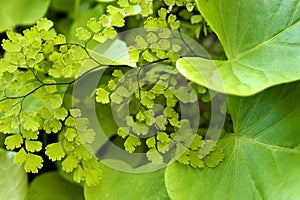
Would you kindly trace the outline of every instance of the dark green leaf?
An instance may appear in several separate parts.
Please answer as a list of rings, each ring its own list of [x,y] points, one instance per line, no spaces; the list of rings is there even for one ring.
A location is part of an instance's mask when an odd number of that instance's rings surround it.
[[[85,200],[92,200],[99,199],[103,200],[122,199],[157,200],[157,199],[162,200],[169,199],[166,191],[164,179],[164,169],[148,173],[128,173],[119,171],[108,167],[103,165],[101,168],[103,172],[103,176],[100,182],[97,186],[93,187],[89,187],[85,186]],[[122,166],[125,164],[121,162],[117,166]],[[123,166],[126,167],[131,167],[127,166]]]
[[[70,200],[70,199],[75,200],[82,200],[84,199],[83,195],[83,191],[82,188],[76,185],[72,184],[65,180],[56,172],[47,172],[36,177],[31,184],[29,188],[29,199],[32,200]]]
[[[246,98],[233,97],[229,97],[228,105],[233,119],[235,133],[229,135],[218,142],[218,147],[224,150],[225,158],[215,169],[205,168],[202,170],[195,170],[190,167],[175,163],[169,166],[166,171],[166,182],[169,195],[174,199],[196,199],[211,200],[228,199],[232,200],[237,199],[270,199],[274,200],[289,199],[297,199],[300,195],[300,175],[299,171],[300,161],[300,136],[299,131],[300,107],[298,102],[300,97],[300,83],[295,83],[272,88],[255,96]],[[180,174],[184,174],[184,176],[177,176]]]

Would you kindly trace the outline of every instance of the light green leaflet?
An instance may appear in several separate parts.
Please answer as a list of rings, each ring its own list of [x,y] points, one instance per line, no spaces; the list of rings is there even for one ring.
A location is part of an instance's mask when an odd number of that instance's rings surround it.
[[[181,73],[189,79],[199,84],[218,91],[241,96],[251,95],[277,84],[286,83],[300,79],[300,1],[296,0],[290,0],[286,1],[278,0],[267,1],[255,0],[198,0],[197,4],[200,11],[217,35],[223,46],[228,59],[227,61],[217,61],[209,60],[197,57],[190,58],[190,57],[179,59],[177,63],[177,67]],[[218,73],[219,72],[223,82],[223,88],[215,84],[210,75]],[[205,78],[205,73],[209,76]]]
[[[13,28],[18,25],[27,25],[35,23],[37,20],[44,16],[49,6],[51,1],[49,0],[12,0],[8,1],[4,0],[0,0],[0,20],[1,18],[0,25],[0,32],[2,32],[10,28]]]
[[[27,195],[28,188],[27,181],[27,175],[23,167],[18,165],[14,164],[14,157],[15,153],[13,152],[3,151],[5,150],[0,149],[0,195],[1,199],[19,199],[21,200],[26,199]]]
[[[228,102],[234,125],[234,129],[235,133],[228,136],[218,142],[218,147],[222,148],[225,154],[225,159],[219,166],[214,169],[205,168],[202,170],[195,170],[190,167],[175,163],[169,166],[166,171],[166,183],[169,194],[172,199],[194,199],[211,200],[228,199],[232,200],[245,199],[263,199],[265,200],[298,199],[300,195],[300,137],[299,130],[300,108],[299,104],[300,92],[300,82],[286,85],[277,86],[267,90],[255,96],[245,98],[235,97],[229,97]]]

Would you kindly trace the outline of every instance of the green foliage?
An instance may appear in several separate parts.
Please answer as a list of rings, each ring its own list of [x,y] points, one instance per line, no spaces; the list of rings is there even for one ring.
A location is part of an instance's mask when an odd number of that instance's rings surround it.
[[[81,145],[93,142],[93,133],[87,126],[86,119],[80,117],[81,115],[80,111],[75,109],[67,109],[65,100],[68,87],[74,83],[79,76],[78,70],[82,62],[90,56],[84,47],[76,44],[70,45],[66,43],[66,39],[62,34],[57,34],[53,28],[53,22],[44,18],[38,21],[36,26],[26,30],[21,34],[15,33],[10,30],[7,32],[8,40],[4,40],[2,46],[6,51],[5,57],[1,59],[1,81],[8,86],[1,93],[1,109],[0,120],[1,122],[0,131],[9,135],[5,139],[5,144],[7,149],[18,151],[15,158],[15,162],[19,164],[24,164],[24,167],[27,172],[38,173],[38,170],[42,168],[43,162],[43,158],[39,155],[34,154],[42,151],[42,144],[38,139],[40,133],[55,134],[59,133],[59,142],[47,145],[46,150],[46,155],[53,161],[58,161],[63,160],[63,170],[70,172],[77,167],[78,163],[85,163],[92,159],[92,155]],[[94,185],[98,180],[99,175],[94,178],[89,178],[89,184]],[[82,139],[78,136],[84,132],[88,132],[87,136]],[[86,169],[83,180],[86,180],[88,170]],[[62,77],[66,81],[57,80]],[[71,163],[75,161],[76,165]],[[77,129],[73,128],[77,125]]]
[[[0,16],[2,20],[1,19],[0,26],[0,32],[3,32],[7,30],[7,29],[14,28],[19,25],[30,25],[34,24],[37,20],[44,16],[49,6],[51,1],[49,0],[40,1],[38,0],[13,0],[8,2],[8,1],[1,0],[0,3],[2,5],[0,9]],[[11,15],[7,15],[7,13],[15,13]]]
[[[43,161],[43,160],[41,156],[35,155],[36,154],[27,153],[25,158],[22,159],[25,159],[24,166],[25,171],[27,172],[38,173],[38,170],[42,168],[43,164],[42,165]]]
[[[29,187],[28,198],[34,200],[49,200],[54,199],[67,200],[69,199],[82,200],[84,199],[83,194],[82,188],[79,187],[68,182],[61,177],[59,175],[57,172],[48,172],[43,174],[36,177],[31,183]]]
[[[28,186],[27,179],[27,175],[23,167],[15,165],[14,163],[14,159],[15,153],[13,152],[4,151],[3,149],[0,149],[0,177],[1,175],[0,184],[0,190],[1,198],[4,199],[25,199],[29,196],[27,196]]]
[[[120,198],[120,194],[122,194],[121,198],[126,199],[147,199],[151,200],[158,199],[169,199],[164,183],[164,169],[149,173],[143,173],[139,174],[133,173],[128,173],[113,169],[106,166],[102,165],[103,175],[101,182],[96,186],[90,187],[85,185],[84,191],[86,200],[100,199],[116,199]],[[130,169],[130,166],[123,166],[127,164],[120,161],[114,161],[120,166],[126,167]],[[110,162],[112,162],[115,160],[104,160],[103,163],[109,166]]]
[[[132,153],[135,149],[137,145],[138,147],[141,143],[139,138],[132,135],[129,135],[126,140],[124,144],[125,150]]]
[[[49,157],[50,160],[54,161],[58,161],[65,157],[65,152],[61,143],[62,142],[57,142],[59,143],[53,143],[48,145],[46,148],[45,154]]]
[[[86,41],[90,39],[91,37],[91,33],[87,30],[81,27],[80,27],[76,29],[76,36],[79,40]]]
[[[271,7],[263,2],[249,1],[245,3],[233,0],[225,3],[217,0],[210,1],[202,0],[197,0],[198,6],[201,12],[218,36],[224,48],[228,61],[223,61],[217,60],[215,61],[198,58],[186,58],[180,59],[177,63],[177,67],[181,73],[189,79],[197,83],[212,89],[229,94],[244,96],[252,95],[274,85],[299,80],[300,75],[299,66],[299,59],[296,58],[300,51],[298,34],[300,30],[298,24],[300,15],[293,2],[287,2],[283,4],[279,1],[275,1]],[[219,73],[224,85],[222,88],[219,84],[215,84],[214,80],[210,78],[214,73]],[[231,15],[223,15],[224,12],[229,12]],[[292,11],[295,11],[295,15],[290,16]],[[204,72],[210,75],[203,77]],[[266,12],[275,14],[271,14],[266,16]],[[222,4],[220,10],[218,4]],[[243,9],[243,12],[238,12]]]
[[[193,170],[187,167],[175,163],[167,167],[166,178],[166,182],[170,197],[175,199],[190,198],[218,199],[222,198],[227,199],[238,199],[242,196],[246,199],[259,199],[263,196],[267,199],[279,199],[286,198],[286,195],[293,199],[299,197],[299,175],[298,171],[300,162],[300,150],[299,152],[300,139],[299,134],[296,134],[300,124],[295,119],[299,119],[300,111],[299,107],[296,102],[299,97],[299,83],[287,84],[289,85],[278,86],[267,90],[254,96],[246,98],[230,96],[228,104],[232,117],[234,125],[234,133],[228,135],[217,143],[219,148],[223,150],[225,154],[225,159],[218,167],[212,170],[207,167],[201,171]],[[195,178],[202,180],[195,185],[193,185]],[[175,176],[184,172],[186,176]],[[210,159],[205,161],[211,164]],[[261,117],[257,117],[258,112]],[[284,186],[280,185],[284,181]],[[199,187],[204,189],[199,191]],[[226,194],[222,191],[228,191]],[[263,195],[260,191],[264,191]]]
[[[299,141],[297,135],[299,112],[297,103],[299,83],[283,85],[262,91],[266,88],[279,84],[299,80],[298,59],[298,7],[296,2],[284,2],[276,0],[270,5],[257,0],[252,1],[188,0],[145,1],[141,0],[91,1],[52,0],[50,7],[48,1],[43,2],[48,9],[47,14],[55,23],[45,18],[33,18],[27,2],[23,12],[16,12],[15,17],[4,17],[0,25],[0,31],[20,25],[36,22],[34,26],[21,31],[24,27],[8,29],[1,46],[5,52],[0,60],[0,146],[16,153],[0,151],[0,172],[14,174],[21,172],[12,183],[2,184],[5,189],[0,195],[5,198],[26,199],[27,181],[24,170],[29,173],[39,173],[48,159],[54,163],[61,175],[72,183],[67,183],[56,173],[44,173],[36,175],[29,187],[29,199],[75,198],[83,199],[82,190],[73,184],[84,186],[84,199],[119,199],[121,193],[123,199],[238,199],[242,197],[246,199],[296,199],[299,195]],[[80,88],[80,94],[76,94],[76,84],[83,82],[97,86],[90,91]],[[166,172],[163,168],[152,173],[133,174],[122,172],[106,166],[116,166],[128,172],[144,172],[167,166]],[[245,96],[260,93],[250,97],[229,96],[227,104],[220,102],[221,95],[217,92]],[[218,112],[226,114],[226,107],[230,108],[223,129],[219,125]],[[122,152],[122,159],[130,160],[128,164],[117,159],[111,144],[116,145]],[[94,83],[88,78],[100,73],[99,82]],[[203,45],[215,60],[210,60],[199,44]],[[221,60],[226,56],[218,44],[216,35],[220,41],[228,60]],[[129,34],[117,33],[139,27]],[[144,155],[145,159],[131,159],[136,155]],[[20,21],[18,13],[28,13]],[[11,1],[2,8],[9,11]],[[91,113],[81,109],[81,104],[86,107]],[[23,168],[11,164],[12,159]],[[33,7],[43,4],[32,1]],[[36,14],[46,13],[43,7]],[[10,188],[13,195],[5,196]],[[192,81],[187,83],[181,74]],[[26,1],[22,0],[15,8],[21,5]],[[93,125],[99,123],[101,130]],[[216,132],[222,129],[220,137]],[[8,180],[4,174],[4,181]]]
[[[96,93],[97,97],[96,95],[96,101],[100,103],[106,104],[110,102],[109,97],[109,92],[102,88],[98,88],[100,89],[97,89]]]
[[[116,134],[120,137],[124,139],[124,149],[131,153],[135,152],[138,146],[143,145],[139,137],[147,138],[146,145],[148,148],[146,154],[149,160],[156,164],[161,164],[165,162],[165,157],[170,153],[170,147],[176,146],[176,157],[179,162],[201,168],[205,166],[203,159],[207,160],[207,167],[216,167],[219,162],[223,160],[223,155],[221,150],[213,146],[205,147],[213,141],[207,140],[203,140],[201,136],[194,134],[192,129],[186,119],[180,119],[180,114],[177,110],[179,104],[183,104],[192,103],[197,101],[197,97],[194,93],[194,90],[188,91],[188,86],[184,85],[175,86],[180,77],[178,73],[172,68],[166,68],[165,71],[171,74],[155,75],[159,80],[155,84],[148,86],[148,90],[138,85],[137,90],[132,91],[132,85],[118,85],[115,83],[121,83],[125,79],[129,82],[137,82],[142,84],[144,79],[148,79],[148,77],[143,77],[143,70],[138,71],[139,80],[134,76],[128,75],[118,69],[114,70],[111,74],[112,79],[106,82],[106,86],[103,82],[96,91],[96,102],[103,104],[114,104],[121,105],[125,103],[129,105],[133,103],[140,106],[129,111],[131,115],[124,116],[127,126],[119,127]],[[165,78],[174,79],[176,83],[165,83]],[[154,127],[156,132],[154,137],[150,134]],[[155,67],[146,73],[151,73],[155,74]],[[189,134],[184,133],[180,129],[185,130],[189,130]],[[118,111],[118,115],[122,115],[122,111]],[[201,144],[196,146],[196,142]],[[208,151],[204,153],[206,148]],[[210,157],[210,152],[213,155]],[[112,88],[112,82],[114,83]]]
[[[23,139],[21,135],[19,134],[15,134],[17,135],[13,135],[6,137],[4,144],[5,143],[7,149],[9,150],[13,150],[13,149],[21,147],[22,143],[23,143]]]

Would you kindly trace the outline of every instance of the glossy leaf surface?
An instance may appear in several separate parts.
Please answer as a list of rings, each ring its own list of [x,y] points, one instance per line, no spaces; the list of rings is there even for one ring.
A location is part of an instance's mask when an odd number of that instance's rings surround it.
[[[178,59],[177,67],[181,73],[189,79],[199,84],[218,91],[241,96],[246,96],[254,94],[271,86],[298,80],[300,79],[300,19],[300,3],[296,0],[274,0],[270,1],[252,0],[247,1],[239,0],[198,0],[197,4],[200,11],[208,22],[217,35],[223,46],[228,59],[227,61],[214,60],[209,60],[198,57]],[[223,87],[219,84],[214,84],[216,77],[211,76],[219,73],[223,83]]]

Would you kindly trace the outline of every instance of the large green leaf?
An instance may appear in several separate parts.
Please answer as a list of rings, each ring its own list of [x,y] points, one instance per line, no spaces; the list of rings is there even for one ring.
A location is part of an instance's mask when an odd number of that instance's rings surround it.
[[[13,28],[18,25],[29,25],[34,23],[39,19],[44,16],[50,4],[50,0],[8,0],[10,1],[4,0],[0,0],[0,32],[2,32],[10,28]]]
[[[29,190],[29,199],[32,200],[54,200],[52,199],[59,200],[82,200],[84,199],[83,195],[83,191],[82,188],[76,185],[72,184],[65,180],[56,172],[48,172],[40,175],[36,177],[30,185]]]
[[[223,82],[225,93],[244,96],[254,94],[268,87],[279,84],[294,81],[300,79],[300,2],[297,0],[271,0],[267,1],[257,0],[197,0],[197,4],[200,11],[217,35],[221,42],[228,58],[228,61],[219,61],[207,60],[199,57],[178,59],[177,66],[179,71],[189,79],[199,84],[204,85],[212,89],[223,92],[223,88],[219,85],[213,84],[214,80],[210,80],[210,75],[219,72]]]
[[[174,199],[196,199],[211,200],[228,199],[232,200],[237,199],[268,199],[272,200],[291,199],[299,199],[300,195],[300,136],[299,132],[300,128],[300,107],[299,103],[300,93],[300,83],[294,83],[292,84],[284,85],[269,89],[255,96],[245,98],[229,97],[228,103],[233,119],[235,133],[219,141],[218,146],[223,149],[225,156],[225,160],[218,166],[214,169],[207,168],[199,170],[176,163],[169,166],[166,171],[166,182],[169,195]]]
[[[102,169],[103,173],[103,176],[100,182],[97,186],[91,187],[85,186],[85,200],[93,200],[97,199],[106,200],[116,199],[125,200],[137,199],[142,200],[165,200],[169,199],[165,186],[164,175],[165,170],[163,169],[157,171],[146,173],[128,173],[119,171],[108,167],[103,165]],[[124,166],[124,168],[130,167],[120,161],[119,161],[119,166]],[[107,159],[107,163],[111,162],[114,160],[108,161]]]
[[[27,174],[22,166],[18,166],[14,164],[14,159],[15,153],[6,151],[0,149],[0,199],[4,199],[23,200],[27,199],[28,184],[27,183]]]

